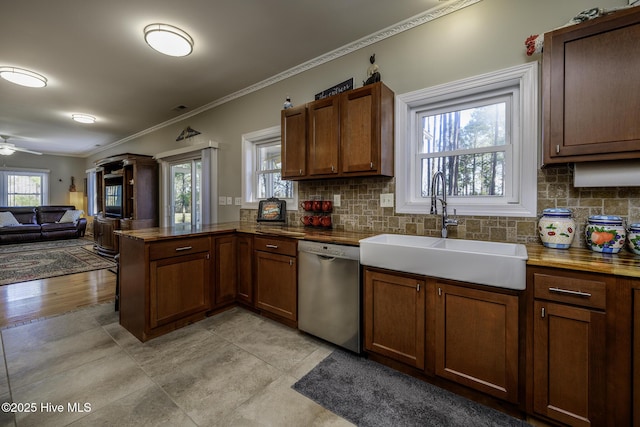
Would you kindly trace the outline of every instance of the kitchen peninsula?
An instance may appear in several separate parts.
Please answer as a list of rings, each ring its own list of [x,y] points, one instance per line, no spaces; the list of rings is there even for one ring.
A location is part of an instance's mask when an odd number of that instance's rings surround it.
[[[586,419],[597,425],[631,425],[632,397],[640,392],[638,381],[632,381],[640,376],[640,333],[631,326],[640,324],[640,258],[624,251],[618,254],[602,254],[579,248],[566,250],[545,248],[541,245],[528,245],[527,284],[525,291],[507,291],[517,303],[517,347],[507,360],[516,361],[517,388],[506,400],[494,399],[494,406],[532,415],[548,421],[579,425]],[[120,323],[141,341],[145,341],[239,304],[295,328],[297,292],[297,241],[308,240],[356,246],[360,240],[373,234],[286,226],[268,226],[245,222],[229,222],[185,230],[162,228],[117,231],[120,241]],[[437,293],[433,278],[413,276],[414,280],[424,280],[426,306],[419,352],[412,365],[367,347],[366,354],[373,359],[478,400],[486,401],[488,395],[472,385],[452,380],[447,372],[436,369],[437,350],[434,346],[438,325],[432,310]],[[271,251],[266,260],[284,259],[272,267],[291,270],[271,274],[273,291],[260,290],[255,266],[257,252]],[[437,280],[447,289],[470,289],[465,294],[506,292],[489,286]],[[464,353],[480,358],[484,357],[472,349]],[[389,276],[403,272],[382,271]]]

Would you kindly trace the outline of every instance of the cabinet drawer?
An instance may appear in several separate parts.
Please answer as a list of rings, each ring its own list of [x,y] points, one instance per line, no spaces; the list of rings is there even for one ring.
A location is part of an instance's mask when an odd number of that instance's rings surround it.
[[[190,254],[193,253],[209,251],[210,249],[209,237],[199,237],[195,238],[181,239],[149,244],[149,257],[152,260]]]
[[[256,236],[254,239],[254,249],[256,250],[280,254],[292,256],[297,256],[297,242],[294,240],[275,237],[270,237]]]
[[[572,304],[604,310],[606,307],[606,290],[607,282],[599,279],[595,277],[590,279],[575,277],[550,275],[539,273],[534,273],[534,294],[535,298]]]

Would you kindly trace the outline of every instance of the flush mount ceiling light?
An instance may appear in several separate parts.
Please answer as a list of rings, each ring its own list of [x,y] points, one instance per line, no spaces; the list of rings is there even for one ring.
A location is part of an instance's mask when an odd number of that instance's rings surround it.
[[[77,122],[90,124],[95,123],[96,119],[96,118],[90,115],[84,114],[72,114],[72,119]]]
[[[45,87],[47,83],[47,79],[43,76],[37,73],[27,70],[15,67],[2,66],[4,67],[0,67],[0,77],[1,77],[13,83],[28,87]]]
[[[180,29],[170,25],[157,23],[149,25],[144,28],[145,41],[154,49],[166,55],[179,57],[188,55],[192,52],[194,43],[192,38],[185,32]]]

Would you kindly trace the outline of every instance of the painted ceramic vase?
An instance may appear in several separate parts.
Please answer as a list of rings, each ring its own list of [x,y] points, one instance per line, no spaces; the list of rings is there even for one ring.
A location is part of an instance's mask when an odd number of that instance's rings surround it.
[[[640,255],[640,223],[634,223],[629,226],[627,237],[628,245],[629,249],[635,254]]]
[[[538,231],[542,242],[545,247],[560,249],[567,249],[571,246],[576,228],[574,219],[572,217],[572,212],[570,209],[558,208],[543,209],[543,213],[538,223]]]
[[[624,245],[626,240],[626,230],[623,224],[623,220],[617,216],[601,215],[589,216],[585,230],[585,234],[587,246],[596,252],[609,253],[618,253]]]

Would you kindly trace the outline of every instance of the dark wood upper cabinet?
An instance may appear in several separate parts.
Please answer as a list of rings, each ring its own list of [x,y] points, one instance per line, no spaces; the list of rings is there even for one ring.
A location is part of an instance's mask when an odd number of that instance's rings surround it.
[[[283,110],[281,114],[282,138],[282,164],[283,178],[293,180],[366,176],[394,176],[394,93],[382,83],[380,82],[309,103],[304,106]]]
[[[295,107],[281,111],[281,127],[282,179],[294,179],[307,175],[306,164],[306,135],[307,109],[305,105]]]
[[[637,75],[640,65],[640,8],[636,7],[545,34],[543,57],[543,155],[545,164],[640,158],[640,121],[637,116],[640,109],[640,80]]]

